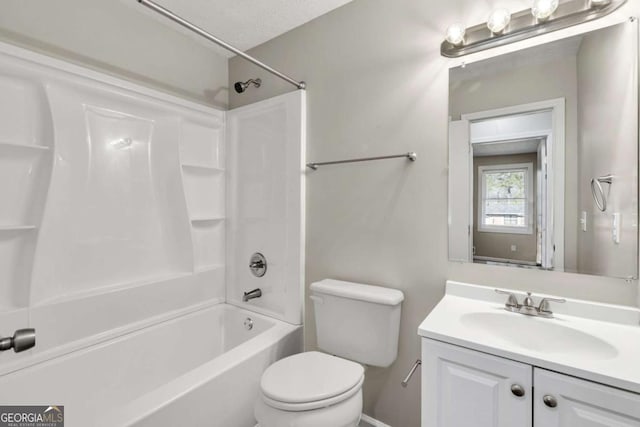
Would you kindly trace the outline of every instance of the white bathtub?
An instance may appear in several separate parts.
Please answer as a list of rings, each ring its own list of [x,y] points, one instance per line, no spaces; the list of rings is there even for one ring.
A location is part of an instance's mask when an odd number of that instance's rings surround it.
[[[261,373],[274,361],[300,351],[302,347],[302,328],[224,304],[215,306],[190,313],[82,350],[0,377],[0,404],[64,405],[66,427],[171,426],[254,427],[253,405],[257,396]],[[253,321],[253,329],[247,330],[243,324],[248,317]]]

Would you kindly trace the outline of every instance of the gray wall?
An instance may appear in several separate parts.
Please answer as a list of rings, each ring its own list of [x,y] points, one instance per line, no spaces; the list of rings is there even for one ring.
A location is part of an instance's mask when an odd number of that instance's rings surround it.
[[[579,210],[586,211],[588,216],[586,232],[579,231],[578,267],[580,271],[617,277],[626,277],[634,275],[637,258],[637,243],[638,177],[637,173],[638,137],[637,43],[633,36],[637,33],[637,25],[625,24],[606,29],[585,37],[578,54],[579,120],[580,124],[579,143],[580,173],[579,178]],[[614,179],[612,186],[603,185],[607,198],[608,206],[606,212],[599,211],[592,198],[590,182],[592,178],[613,173]],[[621,238],[617,245],[612,239],[613,213],[620,213],[622,219]],[[630,54],[634,50],[636,55]]]
[[[479,221],[474,221],[473,244],[475,248],[475,255],[479,256],[531,262],[535,263],[537,259],[537,227],[534,222],[533,234],[518,234],[487,232],[478,231]],[[537,153],[529,154],[474,157],[473,164],[473,201],[474,219],[478,217],[478,190],[479,186],[478,171],[478,166],[499,165],[521,163],[533,163],[533,186],[532,193],[534,197],[533,213],[537,212],[537,166]],[[511,250],[512,245],[516,245],[516,251]]]
[[[493,4],[471,0],[455,0],[443,2],[406,0],[357,0],[250,51],[254,55],[308,83],[308,159],[314,161],[417,151],[419,158],[415,165],[398,160],[327,167],[308,174],[306,284],[328,277],[392,286],[405,292],[398,360],[389,369],[367,369],[365,387],[365,412],[395,427],[417,427],[420,423],[420,382],[417,376],[405,390],[399,382],[420,353],[417,327],[442,296],[446,278],[478,283],[630,305],[637,303],[637,286],[623,281],[589,276],[471,264],[448,263],[447,258],[447,191],[448,61],[439,55],[439,46],[448,23],[461,21],[471,24],[485,21]],[[239,106],[293,90],[291,86],[272,77],[236,57],[230,61],[230,82],[260,76],[265,84],[242,95],[230,94],[230,105]],[[313,349],[315,342],[313,307],[306,301],[306,346]],[[511,0],[502,4],[517,11],[530,6],[530,2]],[[624,13],[638,14],[636,0],[632,0],[633,10]]]
[[[220,56],[183,34],[138,11],[121,1],[113,0],[7,0],[0,2],[0,40],[63,59],[205,104],[225,108],[228,102],[227,80],[228,76],[227,58]]]

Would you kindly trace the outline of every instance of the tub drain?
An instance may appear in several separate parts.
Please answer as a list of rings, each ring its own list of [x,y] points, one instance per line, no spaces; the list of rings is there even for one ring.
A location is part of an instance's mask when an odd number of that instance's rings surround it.
[[[246,330],[252,330],[253,328],[253,320],[250,318],[246,318],[244,322],[244,326]]]

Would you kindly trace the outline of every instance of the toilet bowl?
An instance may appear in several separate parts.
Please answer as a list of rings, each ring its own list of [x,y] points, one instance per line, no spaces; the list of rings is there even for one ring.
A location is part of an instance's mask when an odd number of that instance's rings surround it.
[[[263,372],[260,385],[260,395],[255,405],[254,413],[260,427],[357,427],[362,413],[362,385],[364,381],[364,364],[385,367],[393,363],[397,355],[401,303],[404,297],[401,291],[381,287],[329,280],[311,284],[311,298],[314,302],[318,343],[319,349],[325,352],[311,351],[294,355],[277,361]]]
[[[261,394],[255,408],[255,415],[261,427],[357,427],[362,411],[362,386],[364,379],[364,369],[360,364],[318,352],[306,352],[283,359],[270,366],[264,373],[261,382]]]

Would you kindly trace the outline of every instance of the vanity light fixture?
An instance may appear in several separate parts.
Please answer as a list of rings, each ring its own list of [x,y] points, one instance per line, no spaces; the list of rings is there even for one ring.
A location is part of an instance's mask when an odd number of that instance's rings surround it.
[[[507,9],[501,8],[493,11],[489,16],[487,22],[487,28],[494,34],[501,34],[505,31],[509,24],[511,20],[511,13]]]
[[[625,4],[628,0],[533,0],[531,8],[512,14],[505,9],[497,9],[491,13],[486,23],[467,28],[459,24],[452,25],[447,29],[446,37],[441,46],[441,54],[446,57],[454,58],[496,47],[505,45],[594,20],[610,14]]]
[[[534,0],[533,5],[531,9],[531,14],[539,21],[544,21],[548,20],[551,16],[558,8],[559,4],[559,0]]]
[[[446,39],[451,45],[456,46],[463,46],[465,39],[466,27],[462,24],[457,23],[448,27],[446,33]]]
[[[589,3],[590,7],[595,7],[593,8],[600,7],[607,5],[612,1],[610,0],[590,0]]]

